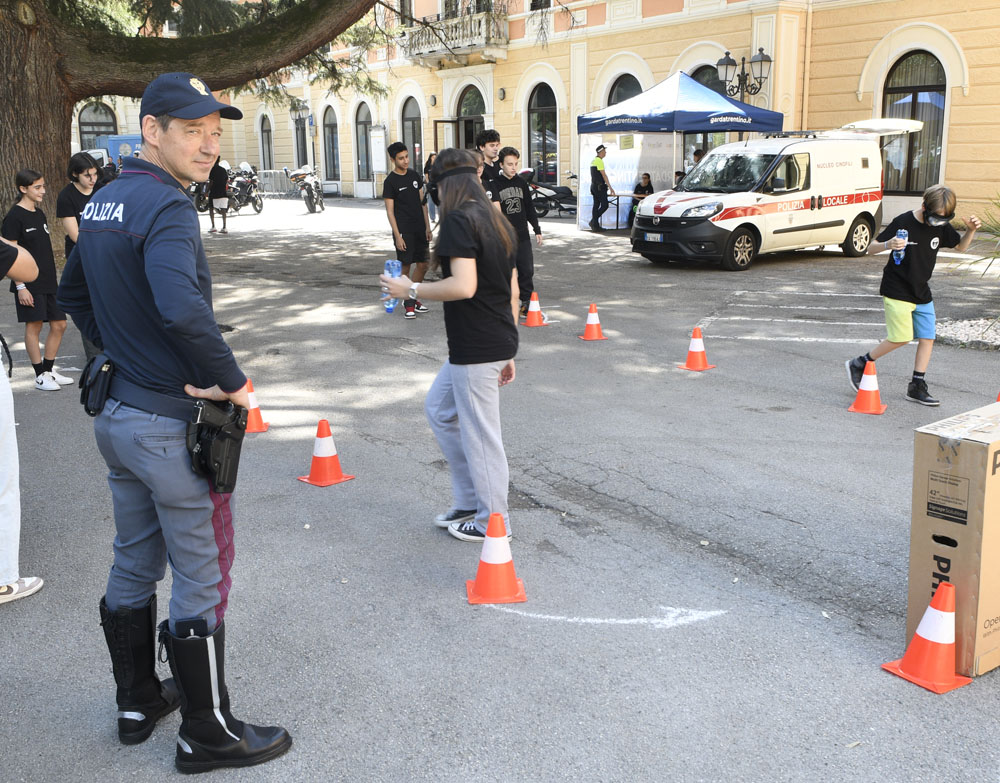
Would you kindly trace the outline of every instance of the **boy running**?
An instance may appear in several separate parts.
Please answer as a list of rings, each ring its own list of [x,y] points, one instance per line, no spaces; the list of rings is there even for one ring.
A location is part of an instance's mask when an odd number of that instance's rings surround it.
[[[424,202],[423,179],[417,172],[409,168],[409,149],[401,142],[395,142],[386,149],[395,167],[385,178],[382,195],[402,270],[403,275],[409,277],[411,263],[416,265],[411,279],[417,283],[422,282],[428,268],[429,246],[432,236],[427,206]],[[415,319],[417,313],[424,313],[429,310],[419,299],[407,298],[404,302],[404,318]]]
[[[883,297],[888,337],[869,352],[846,362],[850,382],[855,391],[859,389],[866,362],[873,361],[910,342],[916,337],[918,342],[913,375],[907,390],[906,399],[928,406],[937,406],[941,402],[929,394],[925,376],[936,335],[934,305],[928,283],[934,268],[939,247],[954,248],[960,252],[968,248],[982,222],[974,215],[966,219],[967,230],[961,238],[950,223],[954,216],[957,199],[953,191],[944,185],[933,185],[924,192],[922,205],[918,209],[898,215],[867,248],[869,254],[886,250],[903,250],[905,254],[901,261],[895,261],[891,253],[884,269],[880,291]],[[909,242],[895,238],[899,228],[909,231]]]
[[[538,246],[543,244],[542,235],[528,185],[517,173],[520,157],[517,149],[509,146],[501,149],[499,155],[501,174],[498,184],[498,191],[500,208],[516,231],[518,241],[516,264],[520,294],[520,317],[525,318],[533,289],[533,273],[534,269],[532,247],[528,232],[528,223],[531,223]]]

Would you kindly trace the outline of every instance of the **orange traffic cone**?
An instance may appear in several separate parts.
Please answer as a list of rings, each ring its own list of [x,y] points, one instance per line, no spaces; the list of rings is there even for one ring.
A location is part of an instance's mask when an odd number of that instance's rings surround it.
[[[537,292],[532,292],[524,325],[528,327],[539,327],[548,325],[543,320],[541,309]]]
[[[867,361],[855,401],[847,410],[866,414],[879,415],[885,412],[887,405],[881,403],[877,380],[875,365],[873,361]]]
[[[603,335],[597,310],[596,303],[591,303],[588,314],[584,334],[579,336],[580,339],[589,341],[594,340],[603,340],[607,339]]]
[[[314,485],[324,487],[354,479],[354,475],[346,475],[342,473],[339,459],[327,419],[320,419],[318,426],[310,472],[308,476],[299,476],[298,480]]]
[[[702,333],[700,327],[694,327],[689,347],[686,363],[682,365],[678,365],[679,368],[699,372],[714,368],[716,367],[707,363],[707,356],[705,350]]]
[[[1000,393],[998,393],[997,402],[1000,402]]]
[[[955,625],[955,586],[948,582],[942,582],[937,589],[902,659],[883,664],[882,668],[936,693],[942,694],[973,682],[970,678],[956,674]]]
[[[490,604],[526,602],[526,595],[522,580],[516,577],[510,547],[502,514],[492,513],[489,519],[488,527],[475,580],[467,580],[467,595],[469,604]]]
[[[255,433],[266,432],[269,427],[269,423],[264,422],[258,405],[252,380],[248,379],[248,386],[249,406],[246,433]]]

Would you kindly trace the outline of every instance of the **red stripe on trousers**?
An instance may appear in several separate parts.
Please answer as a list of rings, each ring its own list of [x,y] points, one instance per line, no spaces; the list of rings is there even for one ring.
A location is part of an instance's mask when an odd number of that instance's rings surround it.
[[[221,576],[218,586],[220,600],[215,609],[216,619],[216,627],[222,622],[228,605],[228,598],[232,583],[230,572],[234,558],[234,535],[232,511],[230,505],[231,493],[217,493],[210,489],[210,496],[213,502],[212,525],[217,546],[219,551],[218,562]]]

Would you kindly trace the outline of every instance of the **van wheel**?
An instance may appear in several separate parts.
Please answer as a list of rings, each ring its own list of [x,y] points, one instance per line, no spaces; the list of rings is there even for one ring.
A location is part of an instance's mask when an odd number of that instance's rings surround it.
[[[728,271],[742,271],[748,269],[757,254],[757,240],[753,231],[745,227],[741,227],[734,231],[726,245],[721,262],[722,268]]]
[[[844,254],[850,257],[859,257],[865,255],[872,240],[872,227],[866,218],[862,216],[858,216],[852,224],[846,240],[841,246]]]

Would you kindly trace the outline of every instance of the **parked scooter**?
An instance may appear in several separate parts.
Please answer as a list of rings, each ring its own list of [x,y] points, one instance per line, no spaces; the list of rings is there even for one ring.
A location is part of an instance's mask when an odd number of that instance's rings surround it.
[[[210,203],[209,192],[210,182],[192,182],[188,189],[188,193],[191,197],[198,212],[203,213],[207,212]]]
[[[534,170],[529,167],[520,171],[520,176],[527,181],[532,193],[532,202],[538,217],[545,217],[550,210],[557,210],[559,218],[564,214],[575,215],[577,211],[577,199],[570,187],[557,185],[541,184],[534,182]],[[566,172],[568,179],[573,180],[577,179],[576,175],[571,172]]]
[[[259,190],[259,181],[256,168],[244,160],[240,165],[238,169],[231,171],[227,195],[229,199],[229,210],[234,213],[244,206],[251,205],[255,212],[259,214],[263,208],[263,200]]]
[[[286,166],[282,168],[291,181],[299,186],[301,195],[310,213],[314,213],[318,210],[322,211],[326,208],[323,199],[322,185],[319,179],[313,171],[312,167],[307,164],[291,172]]]

